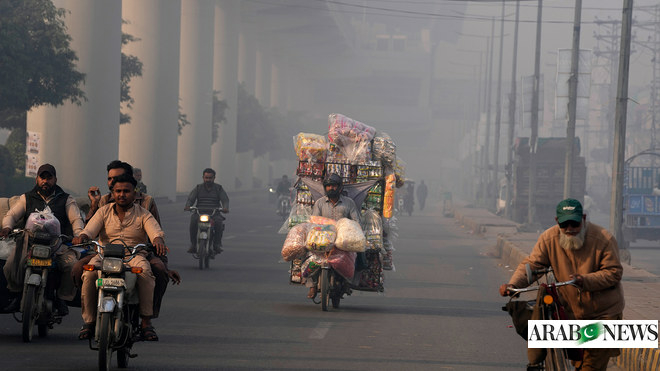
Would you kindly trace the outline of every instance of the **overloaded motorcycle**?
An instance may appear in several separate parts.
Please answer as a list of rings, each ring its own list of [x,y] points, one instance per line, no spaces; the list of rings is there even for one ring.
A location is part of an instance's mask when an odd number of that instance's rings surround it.
[[[19,309],[21,314],[21,318],[17,317],[16,312],[11,311],[16,321],[22,323],[22,341],[27,342],[32,342],[34,326],[37,325],[39,337],[46,337],[49,329],[53,328],[54,324],[60,324],[65,313],[57,311],[54,303],[57,299],[56,289],[52,283],[57,278],[49,274],[55,270],[55,255],[65,242],[70,241],[71,237],[63,235],[55,236],[45,232],[32,232],[16,229],[6,238],[11,239],[18,239],[19,243],[23,240],[20,236],[28,239],[25,258],[23,288]],[[22,258],[20,252],[23,246],[17,246],[17,260]]]
[[[209,262],[216,254],[213,247],[215,232],[215,228],[224,228],[224,224],[222,222],[220,226],[215,225],[214,217],[216,214],[221,212],[221,208],[214,208],[211,214],[200,213],[198,208],[193,206],[189,210],[198,216],[197,231],[197,236],[195,242],[195,247],[196,251],[193,255],[199,262],[199,269],[201,270],[209,268]]]
[[[98,275],[96,286],[98,290],[98,303],[96,325],[94,338],[89,339],[89,348],[98,351],[98,366],[100,371],[106,371],[110,369],[113,351],[117,353],[117,364],[119,368],[127,368],[129,359],[138,356],[130,352],[134,343],[142,340],[140,328],[139,305],[138,291],[136,285],[137,277],[143,270],[139,267],[131,267],[127,264],[142,250],[148,250],[152,248],[150,244],[138,244],[134,246],[128,246],[121,239],[116,239],[104,246],[95,241],[87,242],[73,247],[91,247],[100,255],[101,261],[98,266],[92,265],[86,265],[82,268],[86,271],[96,271]]]

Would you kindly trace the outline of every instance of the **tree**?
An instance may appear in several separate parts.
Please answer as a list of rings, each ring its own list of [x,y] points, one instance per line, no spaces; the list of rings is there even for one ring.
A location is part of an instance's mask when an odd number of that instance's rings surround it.
[[[65,10],[54,6],[51,0],[2,0],[0,7],[0,126],[13,128],[17,118],[33,107],[46,104],[55,106],[63,104],[67,100],[79,104],[86,98],[81,86],[84,82],[85,75],[76,70],[75,63],[78,59],[75,53],[70,47],[71,37],[67,34],[64,22]]]
[[[25,173],[26,141],[26,130],[24,126],[13,130],[7,139],[5,146],[9,152],[13,163],[15,167],[15,173],[21,174]]]
[[[216,142],[218,138],[219,125],[225,123],[226,123],[226,115],[225,113],[228,108],[227,100],[220,100],[219,97],[220,91],[213,91],[213,100],[212,123],[212,144]]]
[[[126,108],[131,108],[134,100],[130,94],[130,82],[132,78],[142,76],[142,70],[143,64],[135,55],[128,55],[121,51],[121,75],[120,98],[120,105],[125,105]],[[126,33],[122,33],[122,47],[132,42],[140,41],[140,39]],[[130,123],[131,117],[126,113],[120,111],[120,124]],[[123,25],[129,22],[122,20]]]
[[[269,152],[273,145],[273,139],[276,134],[274,128],[270,122],[267,112],[260,104],[256,98],[247,92],[242,83],[238,86],[237,135],[236,141],[237,145],[237,152],[245,152],[250,150],[254,150],[254,155],[258,156],[263,154]]]

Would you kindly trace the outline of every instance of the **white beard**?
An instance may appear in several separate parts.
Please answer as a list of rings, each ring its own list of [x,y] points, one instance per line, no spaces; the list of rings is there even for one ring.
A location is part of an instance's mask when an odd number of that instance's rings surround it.
[[[584,220],[584,224],[580,232],[576,236],[572,236],[568,235],[560,229],[560,234],[559,243],[561,247],[567,251],[573,251],[580,250],[583,246],[587,228],[589,224]]]

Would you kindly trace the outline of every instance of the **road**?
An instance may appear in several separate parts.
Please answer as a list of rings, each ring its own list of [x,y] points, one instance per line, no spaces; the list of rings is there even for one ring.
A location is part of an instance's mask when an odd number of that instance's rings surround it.
[[[340,370],[497,370],[522,369],[526,363],[526,345],[510,326],[510,317],[500,309],[505,300],[496,294],[497,287],[510,275],[484,254],[488,249],[483,240],[467,233],[451,218],[443,218],[437,209],[399,219],[400,230],[394,257],[396,271],[386,272],[384,294],[357,292],[341,302],[341,309],[324,312],[306,297],[306,288],[288,284],[288,264],[281,262],[280,249],[285,236],[276,233],[281,224],[274,212],[274,205],[267,204],[264,198],[252,196],[232,197],[224,240],[225,252],[212,261],[210,271],[199,271],[195,260],[186,253],[189,214],[182,211],[183,203],[159,204],[170,252],[171,268],[179,271],[184,279],[180,286],[171,286],[166,294],[160,318],[153,321],[160,338],[158,343],[137,343],[133,349],[139,356],[131,360],[129,369],[143,370],[248,369],[279,370],[309,369]],[[79,308],[71,308],[71,314],[45,338],[37,338],[30,344],[21,343],[20,326],[8,315],[0,315],[0,346],[4,370],[95,370],[97,353],[76,338],[81,321]]]

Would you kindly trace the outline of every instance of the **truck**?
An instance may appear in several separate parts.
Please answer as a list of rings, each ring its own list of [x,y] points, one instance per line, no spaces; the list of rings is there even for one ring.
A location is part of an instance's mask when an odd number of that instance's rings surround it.
[[[535,196],[536,218],[533,222],[548,227],[555,223],[556,204],[563,199],[565,165],[566,157],[566,138],[560,137],[546,137],[538,139],[536,154],[536,183]],[[512,199],[510,203],[513,220],[519,223],[527,222],[528,213],[529,181],[529,137],[517,137],[513,145],[514,156],[509,175],[512,179]],[[575,137],[572,188],[573,197],[583,202],[586,186],[586,167],[585,158],[580,155],[580,143],[579,138]],[[506,181],[500,188],[498,204],[502,205],[502,199],[506,197]]]

